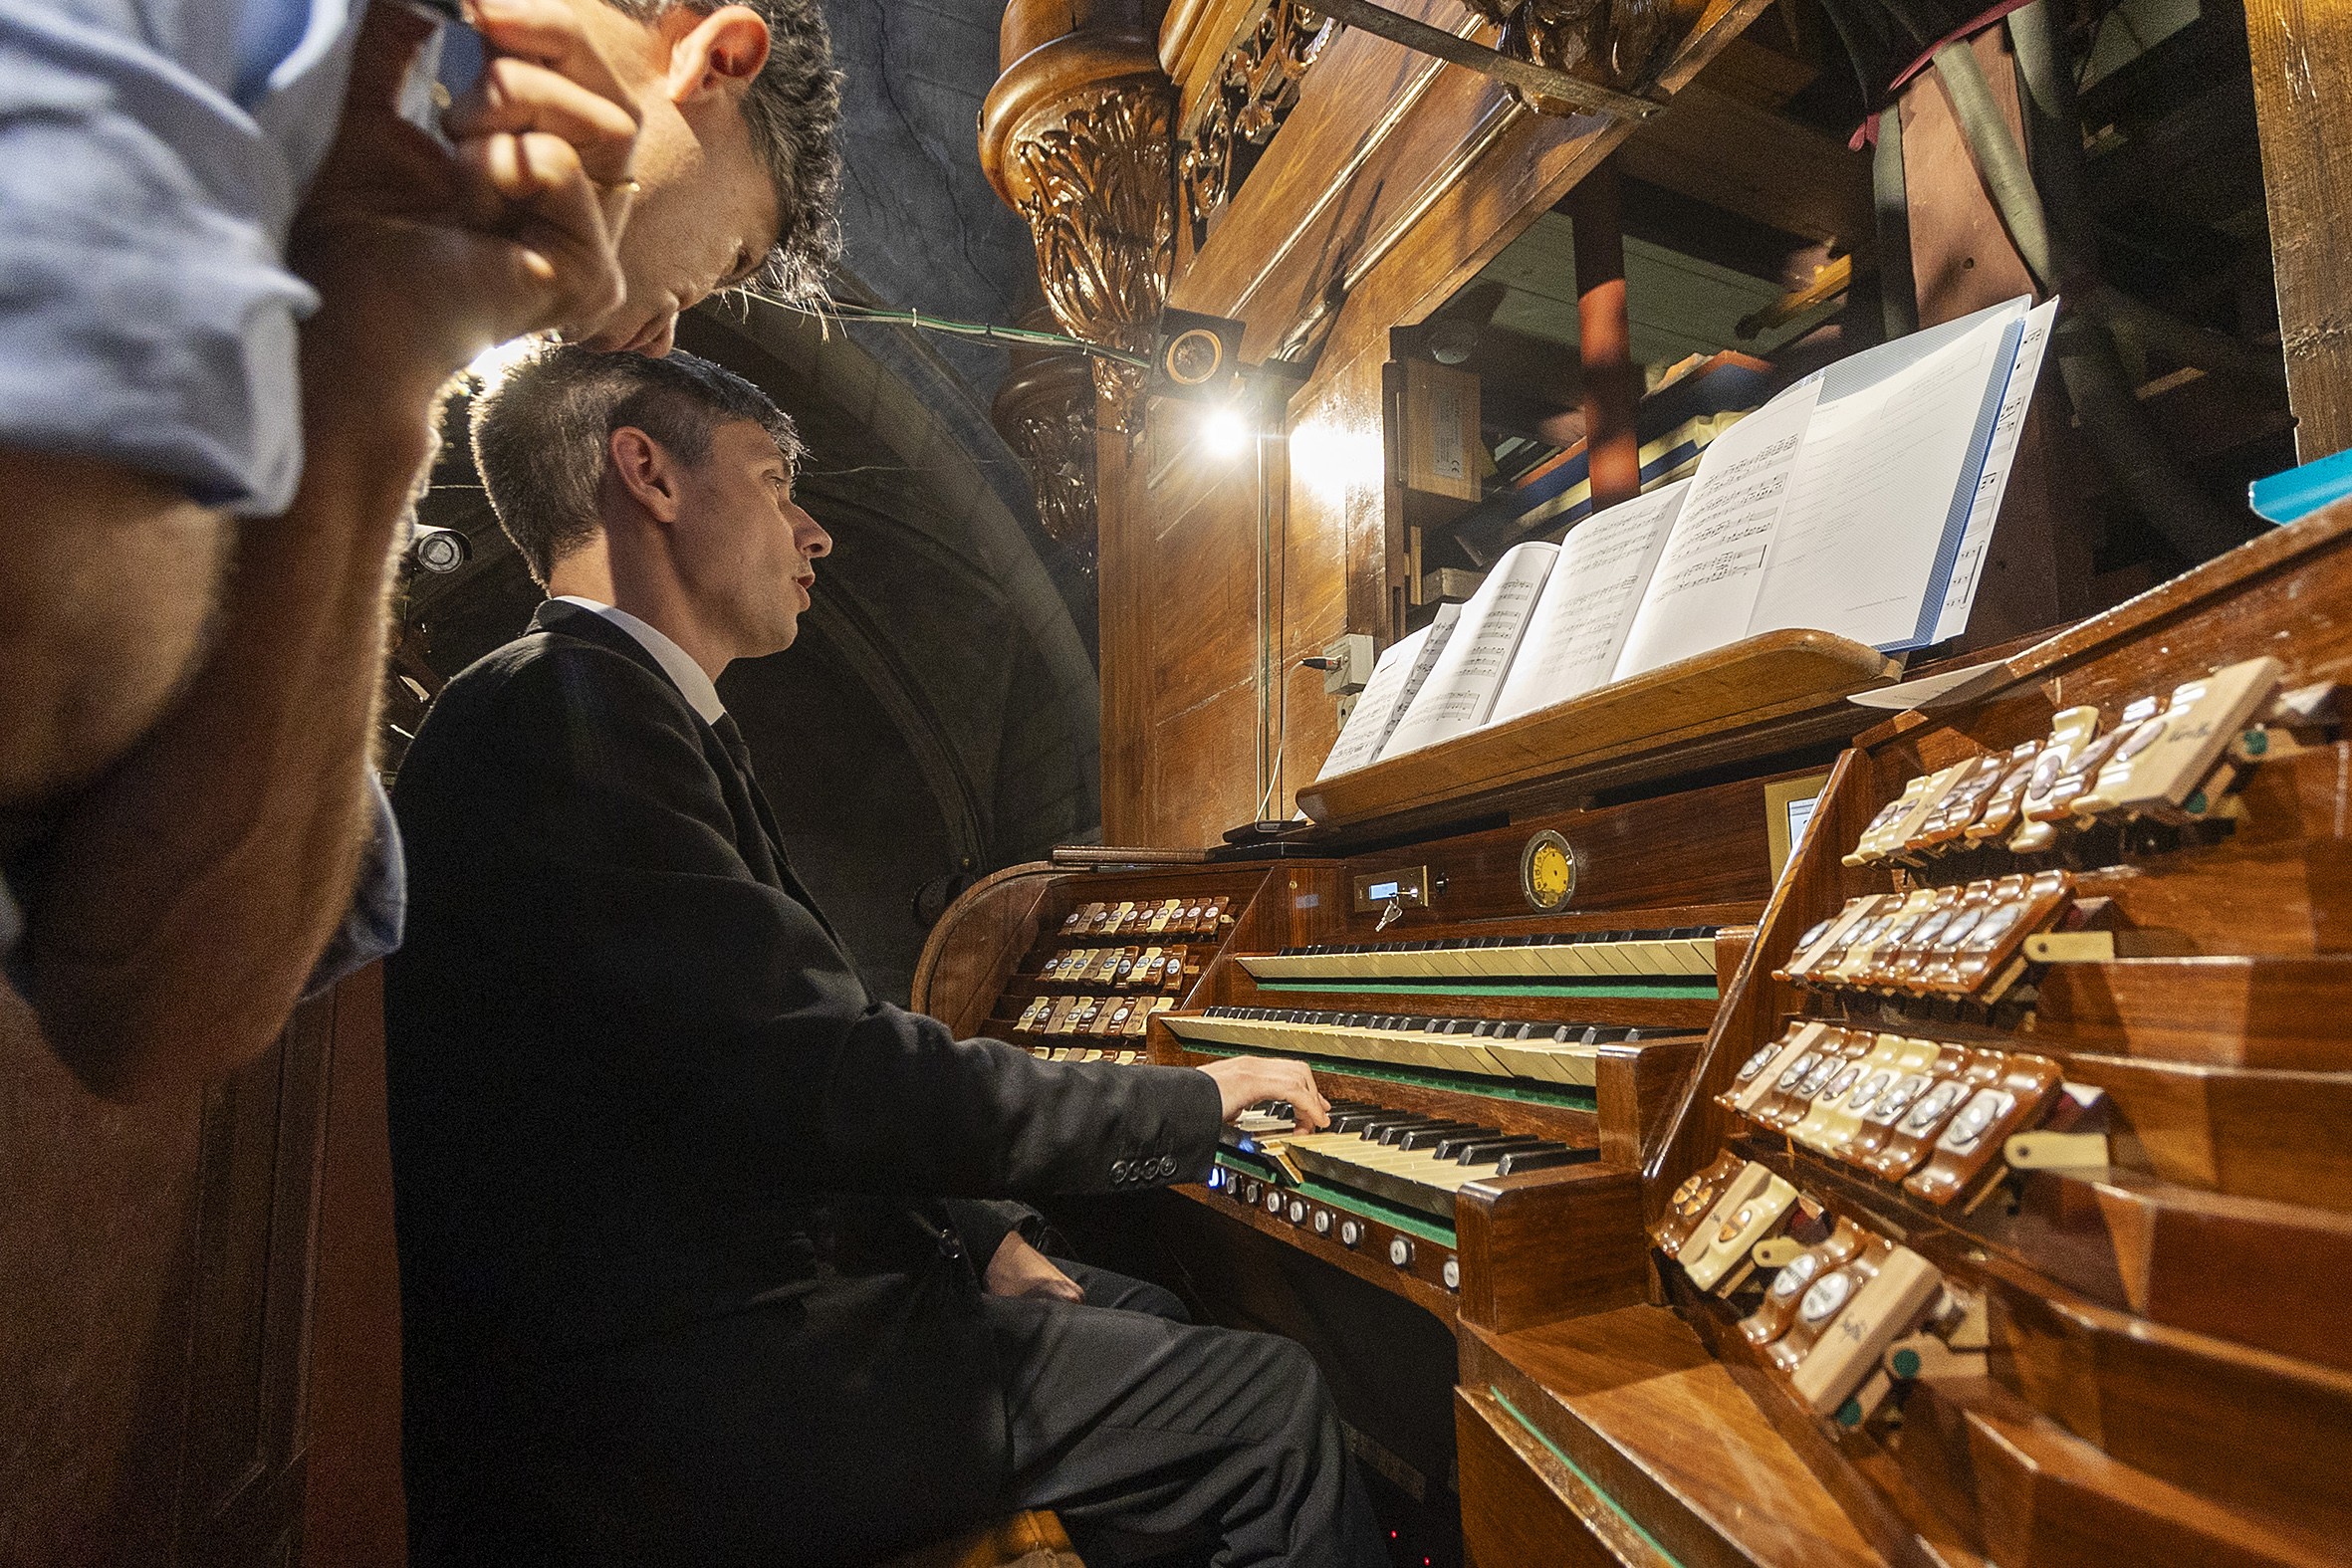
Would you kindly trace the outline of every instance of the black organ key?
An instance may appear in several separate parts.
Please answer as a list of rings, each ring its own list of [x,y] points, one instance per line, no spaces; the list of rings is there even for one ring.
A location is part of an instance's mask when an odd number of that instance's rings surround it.
[[[1403,1133],[1420,1128],[1437,1128],[1445,1125],[1445,1119],[1418,1114],[1413,1114],[1385,1122],[1375,1130],[1366,1134],[1367,1138],[1385,1144],[1393,1144]]]
[[[1387,1128],[1379,1140],[1385,1144],[1407,1148],[1415,1146],[1406,1140],[1418,1134],[1426,1134],[1433,1138],[1449,1132],[1469,1131],[1469,1124],[1445,1118],[1434,1118],[1411,1125]]]
[[[1433,1151],[1446,1141],[1478,1136],[1492,1137],[1500,1135],[1498,1129],[1477,1127],[1467,1124],[1457,1123],[1447,1127],[1415,1129],[1407,1132],[1397,1140],[1398,1147],[1408,1150],[1428,1149]]]
[[[1501,1138],[1479,1140],[1465,1144],[1450,1157],[1464,1166],[1481,1166],[1494,1163],[1505,1153],[1540,1146],[1555,1147],[1550,1141],[1530,1135],[1508,1135]]]
[[[1550,1147],[1505,1151],[1499,1162],[1498,1175],[1506,1176],[1566,1165],[1589,1157],[1582,1151],[1556,1145]]]

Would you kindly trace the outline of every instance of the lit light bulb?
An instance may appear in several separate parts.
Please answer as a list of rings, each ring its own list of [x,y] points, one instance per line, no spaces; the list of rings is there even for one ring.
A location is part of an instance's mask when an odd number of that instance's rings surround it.
[[[1203,426],[1203,438],[1208,451],[1216,458],[1228,460],[1238,457],[1247,450],[1250,437],[1248,425],[1239,409],[1230,404],[1211,411]]]
[[[466,372],[484,391],[495,387],[513,367],[538,350],[545,339],[539,335],[529,335],[495,344],[478,353],[467,365]]]

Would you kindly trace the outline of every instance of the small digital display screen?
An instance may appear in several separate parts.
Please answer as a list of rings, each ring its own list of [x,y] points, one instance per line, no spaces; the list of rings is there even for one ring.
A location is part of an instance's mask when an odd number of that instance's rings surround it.
[[[1376,901],[1395,899],[1398,895],[1401,885],[1398,880],[1392,879],[1371,884],[1366,890],[1366,898]]]

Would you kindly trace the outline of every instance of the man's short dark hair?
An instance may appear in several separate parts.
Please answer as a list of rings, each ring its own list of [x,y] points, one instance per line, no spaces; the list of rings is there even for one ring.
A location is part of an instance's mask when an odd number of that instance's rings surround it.
[[[767,23],[771,38],[768,60],[742,102],[754,149],[766,165],[775,191],[780,230],[759,283],[791,300],[819,296],[841,243],[837,210],[840,174],[836,137],[840,114],[840,74],[832,68],[829,36],[818,0],[730,0],[747,6]],[[715,11],[723,0],[604,0],[627,16],[650,23],[680,5],[703,15]]]
[[[625,426],[642,430],[678,460],[696,466],[708,458],[717,427],[748,419],[765,428],[790,466],[804,451],[793,423],[761,389],[734,372],[684,351],[657,359],[630,352],[597,352],[576,345],[552,345],[530,354],[475,397],[471,410],[471,443],[477,471],[501,525],[513,540],[536,581],[546,587],[554,564],[601,532],[597,501],[612,432]]]

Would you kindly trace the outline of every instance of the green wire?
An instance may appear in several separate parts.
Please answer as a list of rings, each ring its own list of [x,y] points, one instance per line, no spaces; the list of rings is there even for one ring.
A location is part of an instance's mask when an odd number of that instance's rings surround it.
[[[745,291],[767,303],[811,317],[904,325],[949,336],[1074,351],[1148,369],[1153,361],[1147,355],[1040,330],[955,321],[914,311],[887,310],[851,302],[831,302],[822,307],[805,302],[789,301],[756,291]]]

